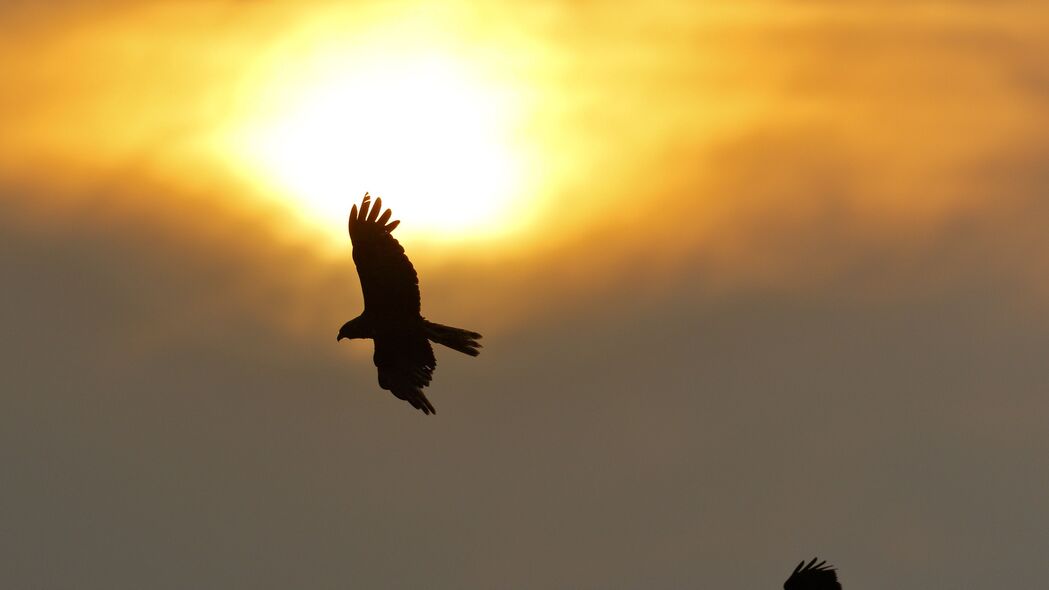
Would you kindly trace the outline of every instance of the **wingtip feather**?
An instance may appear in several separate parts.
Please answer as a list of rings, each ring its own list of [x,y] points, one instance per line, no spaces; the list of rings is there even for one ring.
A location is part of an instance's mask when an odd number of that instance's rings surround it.
[[[382,198],[377,198],[373,205],[370,213],[367,218],[367,222],[374,222],[377,218],[382,208]]]

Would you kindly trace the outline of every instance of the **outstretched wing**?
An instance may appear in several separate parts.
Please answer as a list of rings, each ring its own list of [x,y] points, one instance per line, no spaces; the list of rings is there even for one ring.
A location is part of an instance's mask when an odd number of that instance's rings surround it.
[[[816,563],[818,558],[813,558],[807,565],[804,561],[800,562],[791,575],[784,584],[784,590],[841,590],[841,586],[838,581],[835,569],[824,561]]]
[[[417,317],[420,313],[420,296],[417,274],[403,248],[391,233],[400,221],[388,222],[392,212],[388,208],[383,214],[381,198],[372,205],[370,195],[366,193],[359,209],[354,204],[349,219],[348,227],[353,247],[353,257],[362,287],[366,314],[381,318]]]
[[[410,403],[414,407],[429,415],[437,412],[422,391],[431,381],[436,362],[432,348],[424,333],[412,329],[390,333],[377,335],[374,339],[375,346],[374,361],[378,369],[378,379],[381,388],[391,391],[395,396]]]

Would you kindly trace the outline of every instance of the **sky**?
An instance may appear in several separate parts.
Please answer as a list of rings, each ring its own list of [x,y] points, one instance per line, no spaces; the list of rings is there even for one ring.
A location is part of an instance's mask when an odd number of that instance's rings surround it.
[[[1049,364],[1049,232],[1049,10],[1035,2],[565,2],[169,2],[0,2],[0,320],[6,331],[0,345],[0,581],[12,588],[778,588],[799,560],[817,555],[836,565],[846,589],[1035,587],[1049,575],[1043,553],[1049,538]],[[334,342],[339,326],[363,308],[344,222],[365,190],[382,197],[402,222],[396,231],[420,275],[424,316],[485,334],[476,360],[442,348],[429,396],[439,413],[428,418],[378,387],[369,342]]]

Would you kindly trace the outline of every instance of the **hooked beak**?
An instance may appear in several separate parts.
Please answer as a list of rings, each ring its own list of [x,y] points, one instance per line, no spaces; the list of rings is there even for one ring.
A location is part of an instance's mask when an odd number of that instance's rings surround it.
[[[345,337],[340,333],[337,337],[337,342],[342,340]]]

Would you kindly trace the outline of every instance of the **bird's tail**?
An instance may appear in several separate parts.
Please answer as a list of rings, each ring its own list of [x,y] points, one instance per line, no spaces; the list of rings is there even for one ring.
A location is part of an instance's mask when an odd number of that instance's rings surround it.
[[[471,356],[478,356],[481,345],[478,341],[482,336],[477,333],[463,329],[448,326],[424,320],[426,333],[429,340]]]

